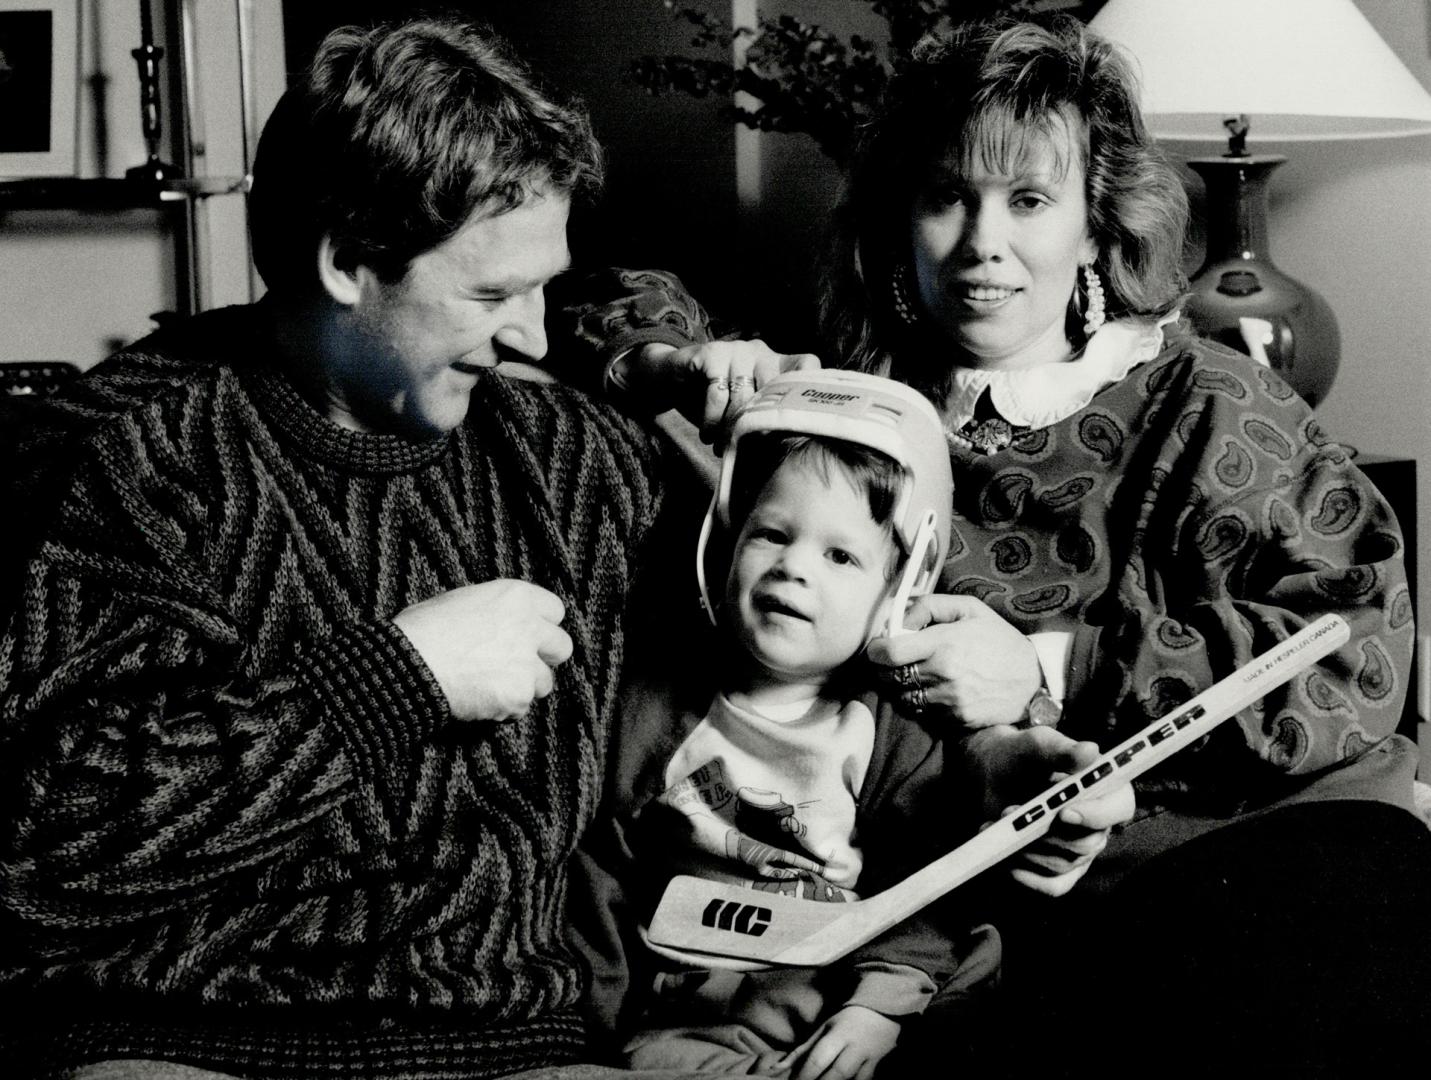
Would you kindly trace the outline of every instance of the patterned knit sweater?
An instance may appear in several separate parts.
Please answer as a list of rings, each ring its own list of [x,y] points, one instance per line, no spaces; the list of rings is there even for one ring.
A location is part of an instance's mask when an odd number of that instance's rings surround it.
[[[205,314],[112,358],[53,404],[47,425],[30,444],[20,558],[6,563],[0,660],[0,791],[5,802],[0,887],[0,985],[9,1075],[24,1075],[20,1045],[44,1068],[106,1057],[163,1057],[257,1077],[484,1077],[579,1057],[581,969],[564,940],[565,862],[596,807],[623,646],[622,615],[638,554],[659,509],[655,447],[635,426],[571,390],[489,377],[474,390],[468,423],[450,437],[422,443],[340,430],[311,409],[274,369],[253,308]],[[562,597],[576,652],[557,672],[555,692],[515,722],[457,724],[426,665],[388,619],[404,607],[447,589],[500,577],[529,579]]]

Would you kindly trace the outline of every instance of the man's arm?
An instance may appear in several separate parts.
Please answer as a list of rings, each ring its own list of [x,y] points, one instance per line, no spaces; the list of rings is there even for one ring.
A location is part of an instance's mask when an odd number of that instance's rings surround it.
[[[403,634],[389,622],[311,628],[308,645],[272,674],[254,675],[251,643],[223,599],[206,552],[211,538],[226,531],[218,515],[243,511],[216,507],[212,488],[161,442],[115,421],[80,453],[25,560],[11,578],[0,645],[0,780],[6,798],[4,868],[0,894],[8,919],[34,954],[56,958],[83,951],[95,938],[219,892],[237,877],[302,851],[306,833],[339,811],[361,775],[395,799],[422,747],[449,713],[441,689]],[[393,725],[389,713],[399,707],[405,722]]]

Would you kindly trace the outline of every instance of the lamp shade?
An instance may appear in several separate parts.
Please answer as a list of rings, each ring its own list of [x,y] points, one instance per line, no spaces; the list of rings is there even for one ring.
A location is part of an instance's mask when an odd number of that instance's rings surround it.
[[[1387,137],[1431,132],[1431,96],[1386,44],[1351,0],[1110,0],[1090,23],[1092,30],[1117,43],[1133,56],[1141,70],[1144,111],[1153,135],[1167,140],[1216,141],[1226,138],[1223,119],[1244,113],[1250,117],[1252,139],[1281,141]]]

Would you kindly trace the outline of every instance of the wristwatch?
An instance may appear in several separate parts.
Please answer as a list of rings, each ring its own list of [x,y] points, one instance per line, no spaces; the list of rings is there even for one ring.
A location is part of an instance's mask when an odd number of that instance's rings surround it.
[[[1057,727],[1062,713],[1062,706],[1052,698],[1046,687],[1040,686],[1035,692],[1027,705],[1024,717],[1013,726],[1023,729],[1039,726]]]

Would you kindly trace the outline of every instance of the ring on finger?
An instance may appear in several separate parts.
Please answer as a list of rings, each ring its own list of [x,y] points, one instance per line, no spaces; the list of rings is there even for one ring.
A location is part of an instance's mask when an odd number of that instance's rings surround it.
[[[895,677],[898,684],[903,687],[916,687],[921,686],[920,672],[918,662],[910,662],[895,669]]]
[[[750,389],[753,385],[753,379],[751,376],[740,375],[729,378],[729,388],[733,392],[738,389],[743,390]]]
[[[916,684],[913,688],[905,692],[903,698],[907,705],[910,712],[916,715],[922,713],[928,704],[926,689],[921,685]]]
[[[725,378],[720,378],[713,381],[714,388],[718,391],[724,392],[730,389],[731,381]]]

